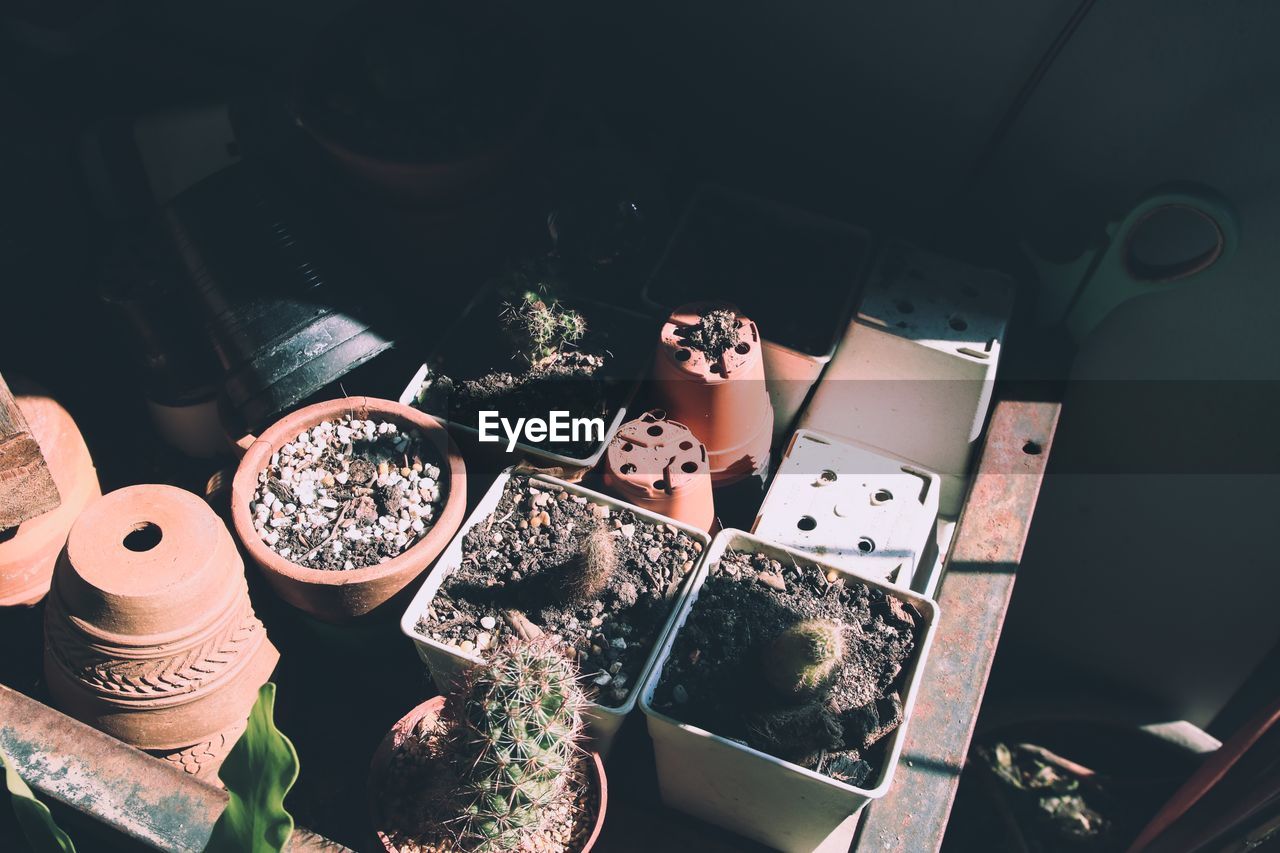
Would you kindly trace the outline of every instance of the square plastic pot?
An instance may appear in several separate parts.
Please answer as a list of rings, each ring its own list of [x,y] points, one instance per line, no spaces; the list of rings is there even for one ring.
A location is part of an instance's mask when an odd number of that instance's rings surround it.
[[[479,443],[477,426],[459,415],[419,404],[419,391],[433,364],[453,379],[474,378],[503,366],[503,347],[509,346],[498,323],[498,310],[501,303],[495,287],[482,290],[464,311],[460,319],[419,368],[399,398],[399,402],[426,411],[444,422],[463,440],[504,459],[506,465],[526,456],[542,467],[557,467],[568,470],[586,470],[597,464],[625,416],[648,366],[659,323],[643,314],[578,297],[568,297],[564,303],[582,311],[589,326],[583,348],[590,348],[594,343],[612,355],[602,372],[606,398],[605,431],[602,439],[587,456],[575,457],[556,452],[543,445],[517,442],[512,452],[507,454],[505,435],[499,443]]]
[[[728,300],[758,322],[763,340],[762,352],[769,395],[775,415],[774,441],[789,431],[811,389],[834,354],[856,302],[857,287],[870,256],[871,237],[864,229],[794,208],[713,185],[701,185],[696,192],[642,296],[646,304],[663,315],[679,305],[704,300]],[[742,280],[751,275],[774,276],[763,287],[752,288]],[[769,266],[779,264],[784,268],[773,274]]]
[[[479,655],[430,638],[417,629],[418,621],[430,606],[443,583],[462,563],[464,537],[471,528],[487,519],[495,510],[514,470],[509,468],[501,473],[460,529],[410,604],[401,620],[401,630],[414,643],[420,657],[427,666],[437,687],[444,691],[467,668],[484,662]],[[623,704],[614,708],[592,702],[584,715],[588,724],[592,749],[607,757],[612,741],[627,715],[632,712],[664,640],[681,608],[692,578],[697,572],[696,564],[671,605],[670,614],[655,638],[654,645]],[[536,475],[529,478],[534,482],[564,488],[569,494],[584,497],[591,503],[629,511],[653,523],[672,525],[703,545],[703,556],[707,553],[711,540],[705,531],[550,476]]]
[[[856,828],[859,810],[890,790],[938,618],[938,608],[932,600],[872,577],[823,562],[820,558],[768,542],[741,530],[727,529],[716,536],[697,570],[672,630],[668,634],[639,700],[654,747],[662,801],[670,806],[782,851],[848,851]],[[903,722],[890,736],[884,759],[868,787],[852,786],[667,716],[652,707],[652,698],[675,641],[696,602],[705,579],[728,549],[764,553],[775,559],[805,561],[839,573],[913,605],[925,621],[913,659],[903,672]]]
[[[868,449],[801,428],[793,436],[751,530],[756,536],[821,557],[834,565],[856,571],[923,592],[925,577],[932,569],[938,549],[935,536],[940,486],[939,475],[894,460]],[[869,561],[867,557],[887,557],[888,561]]]
[[[1000,273],[982,270],[902,243],[886,248],[862,293],[862,302],[798,425],[866,445],[942,475],[941,514],[956,517],[962,504],[970,460],[985,423],[1014,294],[1011,279]]]

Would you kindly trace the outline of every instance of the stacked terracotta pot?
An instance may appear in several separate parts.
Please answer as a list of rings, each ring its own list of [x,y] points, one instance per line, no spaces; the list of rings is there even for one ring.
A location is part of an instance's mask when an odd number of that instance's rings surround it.
[[[0,538],[0,606],[32,605],[38,602],[48,591],[55,564],[71,526],[87,502],[101,494],[95,467],[79,430],[68,412],[53,399],[42,394],[19,394],[15,399],[41,449],[60,496],[59,507],[22,523]]]
[[[684,424],[668,419],[662,410],[651,410],[639,418],[622,425],[606,450],[603,480],[606,490],[635,505],[708,531],[715,517],[710,470],[706,448]]]
[[[707,302],[686,305],[674,310],[662,327],[654,367],[655,391],[670,417],[687,426],[706,446],[713,485],[726,486],[767,470],[773,424],[773,411],[766,388],[760,332],[753,321],[737,312],[733,305]],[[688,334],[704,315],[720,309],[735,313],[739,342],[714,361],[688,342]]]
[[[196,775],[213,776],[244,725],[259,689],[273,671],[279,656],[250,605],[241,558],[226,527],[197,495],[166,485],[139,485],[113,492],[90,503],[72,528],[54,575],[45,615],[45,676],[54,705],[64,712],[134,746],[166,756]]]

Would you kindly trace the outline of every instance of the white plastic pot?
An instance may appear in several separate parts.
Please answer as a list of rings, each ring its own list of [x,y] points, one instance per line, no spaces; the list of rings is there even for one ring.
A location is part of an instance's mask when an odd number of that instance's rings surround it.
[[[471,528],[489,518],[495,510],[514,471],[509,468],[499,475],[441,556],[401,619],[401,631],[414,642],[420,657],[426,664],[437,687],[444,691],[465,668],[484,662],[479,655],[433,639],[418,630],[416,624],[431,604],[445,579],[462,564],[464,537]],[[671,627],[697,570],[697,564],[671,604],[671,613],[655,637],[654,646],[621,706],[611,707],[592,702],[585,712],[592,748],[606,758],[612,742],[625,717],[633,711],[663,641]],[[563,488],[570,494],[583,497],[592,503],[616,509],[626,509],[652,523],[672,525],[703,545],[702,557],[708,552],[710,538],[704,531],[562,480],[544,475],[530,477],[532,482]]]
[[[758,537],[818,556],[832,564],[920,591],[937,555],[936,529],[940,483],[938,475],[887,457],[869,449],[802,429],[794,434],[751,529]],[[888,561],[868,561],[871,556],[892,558]]]
[[[964,496],[970,460],[984,426],[1013,299],[1013,283],[1003,274],[979,269],[901,243],[885,250],[863,292],[862,302],[798,425],[861,443],[942,475],[941,514],[951,517],[958,515]]]
[[[934,601],[784,546],[774,545],[743,531],[727,529],[716,536],[697,570],[672,630],[668,634],[639,700],[655,750],[661,798],[665,804],[782,851],[848,851],[856,829],[859,811],[872,800],[882,797],[891,785],[938,618],[938,609]],[[778,560],[807,562],[835,571],[912,604],[925,620],[912,662],[903,670],[903,723],[890,735],[885,757],[869,787],[855,787],[679,721],[653,709],[651,702],[674,643],[694,605],[705,579],[727,549],[764,553]]]

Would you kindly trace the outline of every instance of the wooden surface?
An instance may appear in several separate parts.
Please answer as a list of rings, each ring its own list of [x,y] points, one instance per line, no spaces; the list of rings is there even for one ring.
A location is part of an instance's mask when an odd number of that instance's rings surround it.
[[[38,444],[6,383],[0,376],[0,531],[17,526],[22,522],[56,508],[60,501],[59,493]]]

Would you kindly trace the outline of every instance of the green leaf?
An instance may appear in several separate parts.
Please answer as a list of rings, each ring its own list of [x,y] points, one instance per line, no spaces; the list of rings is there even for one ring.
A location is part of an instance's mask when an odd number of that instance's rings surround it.
[[[38,800],[25,782],[21,779],[8,756],[0,749],[0,766],[3,766],[6,785],[17,820],[30,847],[37,853],[75,853],[74,845],[66,833],[56,825],[47,806]]]
[[[279,853],[286,845],[293,830],[293,817],[284,809],[284,798],[296,780],[300,769],[297,754],[292,744],[275,726],[273,720],[275,685],[267,682],[261,688],[244,733],[231,750],[218,773],[230,795],[229,802],[213,828],[205,853]]]

